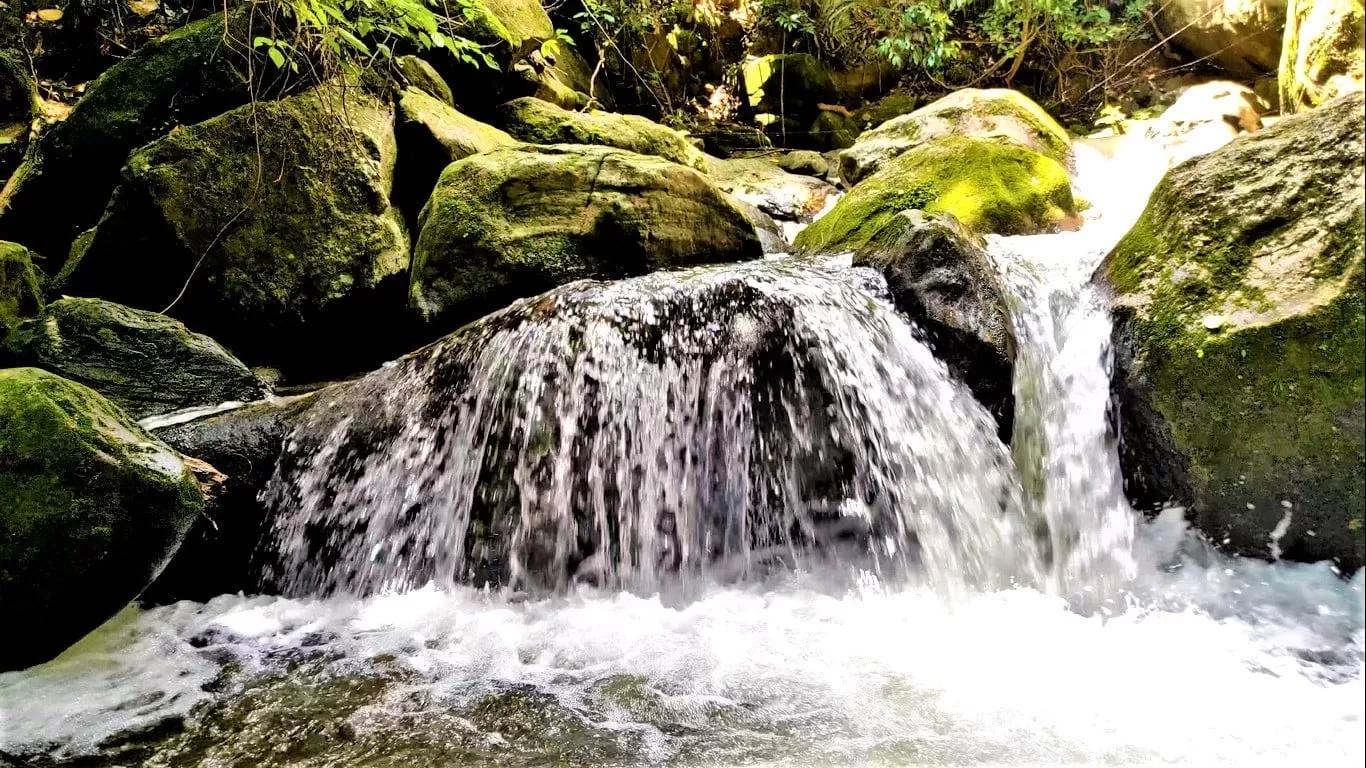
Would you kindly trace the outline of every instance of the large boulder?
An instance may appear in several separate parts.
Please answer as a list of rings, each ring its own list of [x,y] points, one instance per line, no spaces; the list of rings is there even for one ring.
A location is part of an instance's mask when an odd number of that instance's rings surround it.
[[[809,253],[857,250],[902,210],[917,209],[930,213],[947,212],[970,229],[979,233],[1032,234],[1071,224],[1077,213],[1066,169],[1052,158],[1007,141],[953,136],[917,146],[898,156],[876,173],[857,184],[825,215],[800,233],[794,242],[798,252]]]
[[[1100,274],[1116,291],[1116,388],[1122,443],[1121,457],[1130,495],[1141,505],[1170,501],[1185,504],[1202,530],[1243,554],[1311,560],[1334,558],[1349,572],[1362,564],[1363,466],[1363,199],[1363,99],[1359,93],[1279,123],[1173,169],[1156,189],[1139,221],[1105,261]]]
[[[869,176],[901,154],[915,147],[949,136],[1002,139],[1042,154],[1067,167],[1070,162],[1070,140],[1066,131],[1041,107],[1024,95],[1010,89],[981,89],[969,88],[957,91],[917,110],[892,119],[860,135],[855,144],[840,153],[840,175],[845,184],[853,184]]]
[[[1000,276],[982,238],[963,227],[953,216],[946,213],[927,215],[916,209],[895,214],[854,256],[853,265],[872,267],[883,273],[896,306],[925,331],[937,354],[996,418],[1002,438],[1009,441],[1013,422],[1012,374],[1015,346],[1011,318]]]
[[[142,431],[126,413],[87,388],[36,368],[0,369],[0,610],[15,619],[0,637],[0,669],[16,669],[47,661],[121,609],[153,580],[203,507],[204,501],[196,481],[179,454]]]
[[[1290,112],[1317,106],[1341,94],[1361,89],[1366,75],[1366,56],[1363,52],[1363,29],[1366,25],[1366,8],[1360,0],[1288,0],[1285,35],[1279,65],[1278,87],[1282,111]]]
[[[47,270],[58,271],[76,234],[96,223],[119,179],[120,170],[131,151],[169,133],[177,125],[197,122],[246,103],[251,96],[242,50],[226,40],[251,40],[245,28],[226,32],[224,15],[214,14],[148,44],[92,82],[69,115],[42,135],[35,152],[14,174],[0,195],[0,238],[23,243],[48,259]],[[234,12],[227,23],[234,25],[246,24],[245,15]]]
[[[615,147],[640,154],[656,156],[705,171],[706,157],[677,131],[639,116],[599,112],[576,112],[567,110],[537,98],[528,97],[516,99],[501,106],[498,111],[500,126],[517,139],[534,144],[588,144]]]
[[[708,172],[721,190],[744,202],[749,203],[775,219],[792,222],[808,223],[826,207],[828,201],[837,191],[831,184],[813,177],[785,171],[772,161],[760,158],[737,158],[726,160],[708,158]]]
[[[0,241],[0,343],[4,342],[5,338],[23,319],[37,314],[43,307],[39,279],[28,250],[17,244]]]
[[[666,160],[609,147],[560,145],[535,149],[507,149],[475,155],[447,167],[422,215],[422,230],[414,254],[410,298],[425,316],[445,315],[465,320],[521,298],[579,278],[618,278],[668,268],[760,258],[760,242],[744,213],[702,173]]]
[[[1280,60],[1283,32],[1286,21],[1288,0],[1171,0],[1162,4],[1155,18],[1159,30],[1192,57],[1211,62],[1237,78],[1251,80],[1261,75],[1275,72]]]
[[[394,275],[392,303],[402,307],[402,283],[409,261],[408,240],[399,214],[390,204],[396,150],[393,115],[386,106],[357,88],[323,87],[281,101],[254,104],[177,131],[139,151],[130,159],[122,182],[98,228],[79,242],[58,282],[64,293],[97,297],[173,315],[197,331],[210,334],[255,365],[268,364],[289,372],[325,375],[337,366],[359,370],[377,362],[364,346],[384,319],[379,283]]]
[[[41,368],[92,388],[138,419],[196,406],[214,405],[228,401],[251,401],[265,396],[269,390],[251,371],[214,340],[191,332],[181,323],[166,316],[95,299],[65,298],[48,305],[39,316],[25,322],[8,338],[5,351],[17,364]]]
[[[834,80],[821,62],[809,53],[761,55],[747,59],[742,68],[744,93],[749,106],[756,112],[771,114],[794,119],[802,126],[810,126],[820,114],[820,105],[838,103],[840,95]]]

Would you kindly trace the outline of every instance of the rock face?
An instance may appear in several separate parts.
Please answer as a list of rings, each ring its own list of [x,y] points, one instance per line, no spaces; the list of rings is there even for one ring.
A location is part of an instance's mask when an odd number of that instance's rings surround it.
[[[411,290],[412,301],[428,318],[444,314],[466,319],[562,283],[583,278],[616,278],[674,267],[758,258],[762,251],[753,227],[739,208],[701,173],[666,160],[607,147],[563,145],[532,150],[506,149],[469,157],[446,168],[422,216],[422,229],[415,252]]]
[[[1278,84],[1282,109],[1287,112],[1318,106],[1340,94],[1361,89],[1366,75],[1366,56],[1363,52],[1363,28],[1366,23],[1366,11],[1361,0],[1289,0],[1284,41],[1280,59]]]
[[[395,66],[404,84],[408,87],[425,94],[449,106],[455,106],[453,91],[431,64],[416,56],[409,55],[395,58]]]
[[[366,304],[383,278],[403,274],[408,264],[408,241],[399,214],[390,205],[395,154],[393,115],[381,104],[358,89],[320,88],[285,100],[244,107],[175,132],[136,153],[128,163],[123,180],[99,226],[74,249],[69,263],[57,280],[64,293],[104,298],[139,308],[167,311],[198,331],[209,333],[253,363],[295,370],[337,357],[354,360],[358,333],[372,330],[376,317],[365,318]]]
[[[600,145],[618,148],[645,155],[652,155],[701,170],[706,170],[706,160],[702,152],[691,145],[682,134],[640,116],[597,112],[572,112],[540,99],[528,97],[511,101],[499,108],[499,123],[511,136],[526,142],[545,145],[560,144]]]
[[[1237,78],[1250,80],[1267,73],[1275,72],[1279,62],[1287,11],[1287,0],[1173,0],[1162,5],[1155,17],[1160,30],[1193,57],[1208,60]]]
[[[36,155],[15,172],[0,195],[0,238],[21,242],[49,259],[48,268],[56,272],[76,234],[96,223],[119,179],[119,172],[130,152],[168,133],[175,125],[200,121],[248,102],[249,90],[240,52],[223,42],[225,21],[221,14],[214,14],[148,44],[95,80],[68,116],[43,134]],[[231,25],[245,22],[243,13],[230,16]],[[250,40],[244,31],[237,39]]]
[[[399,117],[397,128],[398,145],[401,149],[396,170],[395,197],[411,229],[415,229],[417,214],[430,195],[442,170],[450,163],[477,153],[519,145],[518,141],[502,130],[470,118],[445,102],[413,87],[408,87],[401,92],[398,105]]]
[[[708,172],[721,190],[779,220],[806,223],[826,206],[828,199],[838,191],[833,186],[819,179],[787,172],[772,162],[756,158],[741,158],[726,160],[708,158]]]
[[[839,172],[845,184],[854,184],[869,176],[901,154],[915,147],[948,136],[1002,139],[1042,154],[1066,167],[1070,161],[1070,141],[1067,133],[1039,105],[1016,91],[1005,89],[969,89],[960,90],[912,112],[890,120],[860,135],[856,143],[841,153]]]
[[[151,582],[204,505],[203,497],[180,455],[139,429],[129,416],[87,388],[35,368],[0,369],[0,608],[7,616],[22,617],[22,632],[13,627],[0,638],[0,669],[16,669],[47,661],[118,611]]]
[[[47,306],[38,317],[24,322],[9,338],[6,351],[17,364],[42,368],[94,389],[138,419],[195,406],[213,405],[227,401],[251,401],[265,396],[269,391],[249,369],[209,337],[189,332],[183,324],[165,316],[94,299],[64,298]]]
[[[926,331],[938,356],[957,374],[996,418],[1003,439],[1009,440],[1013,422],[1012,373],[1015,343],[1003,286],[982,238],[968,231],[951,215],[943,213],[928,216],[917,210],[907,210],[892,217],[854,256],[853,265],[877,268],[885,276],[896,306]]]
[[[1347,573],[1362,565],[1363,467],[1363,161],[1363,98],[1358,94],[1341,98],[1309,114],[1288,119],[1173,169],[1153,194],[1143,216],[1102,265],[1101,275],[1116,289],[1116,387],[1124,468],[1131,496],[1144,505],[1172,500],[1189,506],[1200,528],[1242,554],[1310,560],[1336,558]]]
[[[768,55],[749,59],[743,66],[744,86],[748,103],[756,112],[773,114],[795,119],[802,126],[810,126],[820,114],[820,104],[833,104],[839,101],[839,93],[832,77],[819,60],[808,54],[795,53]]]
[[[4,342],[6,336],[25,318],[37,314],[43,307],[38,277],[29,252],[18,244],[0,241],[0,343]]]
[[[980,233],[1027,234],[1042,232],[1065,223],[1076,214],[1067,172],[1054,159],[1005,141],[954,136],[920,145],[894,158],[887,166],[858,184],[838,201],[834,209],[801,232],[793,243],[799,253],[833,252],[857,250],[902,210],[917,209],[930,213],[948,212],[968,228]]]

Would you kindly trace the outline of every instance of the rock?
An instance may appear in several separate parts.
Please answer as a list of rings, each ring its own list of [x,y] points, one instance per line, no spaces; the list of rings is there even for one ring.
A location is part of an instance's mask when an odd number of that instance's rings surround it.
[[[0,179],[7,179],[22,158],[30,136],[31,125],[38,114],[38,98],[34,81],[28,69],[18,57],[19,51],[9,50],[0,42]]]
[[[1005,141],[954,136],[923,144],[895,157],[887,166],[854,186],[829,212],[799,234],[794,243],[797,252],[806,254],[858,250],[900,211],[917,208],[928,213],[948,212],[970,229],[979,233],[1030,234],[1071,225],[1077,214],[1067,173],[1054,159]]]
[[[1172,0],[1161,6],[1155,17],[1158,29],[1192,57],[1211,62],[1238,79],[1252,80],[1260,75],[1276,71],[1280,58],[1283,32],[1286,20],[1287,0]]]
[[[802,142],[808,146],[823,151],[848,149],[856,143],[861,132],[861,128],[856,120],[847,114],[836,110],[822,109],[811,126],[809,140]]]
[[[441,314],[466,320],[520,298],[580,278],[618,278],[667,268],[759,258],[762,248],[751,224],[731,200],[701,173],[666,160],[607,147],[561,145],[534,150],[508,149],[471,156],[446,168],[422,216],[422,231],[415,250],[411,299],[428,319]]]
[[[8,335],[25,318],[33,316],[42,310],[42,298],[39,279],[28,251],[18,244],[0,241],[0,345]]]
[[[402,307],[402,279],[409,262],[408,242],[399,213],[390,206],[395,150],[393,116],[386,107],[359,89],[324,87],[280,101],[249,105],[175,132],[137,152],[129,161],[123,180],[98,228],[78,245],[57,282],[65,293],[98,297],[149,310],[165,310],[194,329],[211,335],[255,365],[268,364],[291,373],[307,370],[318,377],[340,368],[367,369],[385,356],[364,346],[384,317],[385,298]],[[379,282],[394,276],[392,297],[380,296]]]
[[[1366,8],[1360,0],[1288,0],[1285,35],[1278,71],[1278,86],[1282,111],[1291,112],[1320,105],[1340,94],[1361,89],[1365,77],[1366,56],[1363,52],[1363,28],[1366,23]]]
[[[1286,515],[1282,500],[1293,504],[1278,550],[1295,561],[1335,558],[1347,574],[1362,565],[1363,465],[1363,230],[1363,97],[1359,94],[1340,98],[1313,112],[1284,120],[1171,170],[1152,195],[1138,223],[1107,258],[1098,276],[1112,284],[1116,293],[1116,401],[1119,405],[1122,464],[1131,498],[1144,506],[1171,500],[1187,506],[1201,530],[1238,553],[1268,557],[1271,536]],[[1212,332],[1205,319],[1219,315],[1219,327]]]
[[[776,220],[807,223],[826,206],[828,198],[837,192],[833,186],[819,179],[786,172],[770,161],[760,158],[740,158],[728,160],[708,158],[708,172],[720,189],[740,200],[753,205]]]
[[[879,126],[893,119],[914,112],[921,99],[913,95],[904,93],[892,93],[874,102],[868,103],[853,113],[861,128],[867,129]]]
[[[705,156],[680,133],[642,117],[601,112],[572,112],[536,98],[520,98],[502,105],[498,111],[500,125],[515,138],[534,144],[576,144],[614,147],[645,155],[653,155],[700,170],[706,170]]]
[[[285,442],[298,416],[326,390],[297,396],[273,399],[156,430],[155,436],[183,454],[201,460],[219,469],[226,477],[221,490],[209,504],[161,575],[140,596],[138,601],[146,605],[161,605],[183,600],[205,601],[219,595],[258,590],[259,563],[255,559],[256,549],[266,528],[265,510],[257,501],[273,474]]]
[[[1157,118],[1133,125],[1132,132],[1151,142],[1166,159],[1167,168],[1173,167],[1193,157],[1211,152],[1226,144],[1240,134],[1259,130],[1262,125],[1260,114],[1265,104],[1250,88],[1226,81],[1215,81],[1186,88],[1172,105]]]
[[[120,178],[120,170],[131,151],[163,136],[179,124],[196,122],[246,103],[250,96],[241,52],[224,43],[224,17],[215,13],[148,44],[92,82],[67,118],[48,129],[37,143],[37,153],[16,171],[0,195],[0,238],[20,242],[47,258],[47,268],[54,273],[59,269],[75,236],[96,223]],[[234,13],[229,23],[241,25],[249,14]],[[250,40],[245,30],[237,39]]]
[[[762,251],[765,255],[785,253],[789,250],[788,244],[781,228],[773,218],[754,205],[738,198],[733,198],[733,201],[746,217],[753,227],[760,241]]]
[[[6,631],[0,641],[0,670],[20,669],[49,660],[117,612],[147,586],[173,552],[203,506],[203,496],[179,454],[141,430],[126,413],[87,388],[34,368],[0,369],[0,612],[22,618],[22,631]]]
[[[430,63],[416,56],[408,55],[395,58],[395,66],[401,79],[407,86],[448,106],[454,106],[455,102],[452,90]]]
[[[410,228],[415,229],[417,213],[426,202],[442,170],[450,163],[477,153],[519,145],[518,141],[504,131],[471,118],[425,92],[409,87],[400,92],[397,133],[399,153],[395,184],[398,203]]]
[[[821,104],[833,104],[839,101],[840,95],[831,76],[819,60],[808,54],[795,53],[769,55],[749,58],[743,65],[743,84],[748,105],[757,112],[769,113],[794,119],[802,126],[811,125],[819,115]]]
[[[821,153],[810,150],[797,150],[780,155],[776,162],[777,167],[789,173],[816,177],[821,178],[825,177],[829,169],[825,158]]]
[[[754,127],[729,123],[704,126],[694,129],[690,132],[702,141],[704,151],[716,157],[729,158],[738,153],[770,149],[773,144],[764,132]]]
[[[251,401],[265,396],[269,390],[239,361],[209,337],[189,332],[182,323],[162,315],[95,299],[65,298],[48,305],[39,316],[25,322],[10,336],[5,349],[17,364],[42,368],[93,389],[138,419],[191,407],[214,405],[228,401]]]
[[[967,230],[949,213],[926,215],[916,209],[895,214],[854,256],[853,265],[873,267],[884,274],[896,306],[926,331],[936,353],[997,419],[1003,441],[1010,441],[1014,404],[1012,381],[1015,342],[1004,290],[994,264],[981,237]]]
[[[1001,138],[1044,155],[1066,167],[1070,165],[1070,140],[1065,130],[1036,103],[1016,91],[1005,89],[969,89],[957,91],[913,112],[893,119],[863,133],[855,144],[841,154],[840,174],[845,183],[854,184],[870,175],[902,153],[916,146],[948,136],[963,136],[977,138]]]

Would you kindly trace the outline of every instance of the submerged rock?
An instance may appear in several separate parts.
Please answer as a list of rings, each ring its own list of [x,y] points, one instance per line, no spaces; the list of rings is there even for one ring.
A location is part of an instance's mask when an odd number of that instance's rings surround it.
[[[209,337],[191,332],[181,323],[166,316],[95,299],[64,298],[47,306],[40,315],[21,324],[5,344],[9,355],[17,364],[42,368],[94,389],[138,419],[191,407],[213,405],[227,401],[251,401],[265,396],[269,389],[242,363]]]
[[[207,332],[254,364],[269,364],[289,370],[331,366],[363,368],[376,362],[360,342],[372,341],[374,324],[385,319],[376,306],[380,281],[395,275],[393,307],[401,307],[401,282],[409,262],[408,241],[399,213],[390,205],[395,157],[394,116],[385,106],[359,89],[324,87],[277,102],[257,103],[182,129],[138,151],[128,162],[123,181],[98,227],[80,243],[57,281],[65,293],[103,298],[176,316],[196,331]]]
[[[6,337],[23,319],[34,315],[41,311],[43,305],[38,274],[33,265],[30,252],[18,244],[0,241],[0,344],[4,343]]]
[[[177,453],[142,431],[126,413],[89,389],[36,368],[0,369],[0,610],[14,619],[0,638],[0,669],[16,669],[47,661],[120,610],[152,581],[203,507],[204,499],[189,469]]]
[[[1116,289],[1116,388],[1122,444],[1121,458],[1131,498],[1144,506],[1171,500],[1188,506],[1199,528],[1241,554],[1311,560],[1334,558],[1348,574],[1363,563],[1363,328],[1363,98],[1358,94],[1339,99],[1314,112],[1285,120],[1173,169],[1156,189],[1137,224],[1108,257],[1099,274]]]
[[[895,215],[854,256],[853,265],[877,268],[885,277],[896,306],[926,331],[936,353],[997,419],[1001,436],[1008,442],[1013,421],[1012,370],[1015,344],[1001,279],[981,237],[965,229],[951,214],[941,213],[928,216],[915,209]]]
[[[508,102],[499,108],[499,124],[515,138],[534,144],[566,144],[599,145],[619,148],[640,154],[657,156],[700,170],[706,171],[706,159],[702,152],[691,145],[683,135],[672,129],[639,116],[596,111],[588,112],[573,112],[537,98],[527,97]]]
[[[1318,106],[1341,94],[1362,89],[1366,74],[1366,53],[1364,49],[1363,30],[1366,25],[1366,8],[1360,0],[1288,0],[1284,43],[1279,63],[1278,87],[1282,111],[1289,112]]]
[[[507,149],[471,156],[446,168],[422,216],[422,229],[415,252],[410,298],[426,317],[445,315],[467,320],[525,296],[580,278],[616,278],[676,267],[760,258],[762,251],[753,226],[740,209],[703,174],[667,160],[608,147],[565,145],[532,149]]]
[[[1000,139],[1044,155],[1066,167],[1070,161],[1070,140],[1066,131],[1036,103],[1016,91],[1005,89],[961,89],[913,112],[890,120],[860,135],[856,143],[841,153],[839,171],[845,184],[854,184],[871,175],[901,154],[920,145],[950,136]]]
[[[979,233],[1034,234],[1070,224],[1077,212],[1066,170],[1052,158],[1005,141],[954,136],[919,145],[897,156],[885,167],[850,190],[831,211],[800,233],[793,244],[801,254],[858,250],[900,212],[911,209],[949,213],[968,228]]]

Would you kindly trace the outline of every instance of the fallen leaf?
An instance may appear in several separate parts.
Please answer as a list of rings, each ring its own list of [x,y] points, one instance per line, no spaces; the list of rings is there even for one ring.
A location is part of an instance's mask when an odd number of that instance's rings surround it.
[[[128,6],[133,13],[141,17],[145,17],[157,11],[160,7],[160,0],[129,0]]]
[[[37,10],[36,15],[38,19],[45,22],[52,22],[59,21],[63,16],[63,10],[55,8]]]

